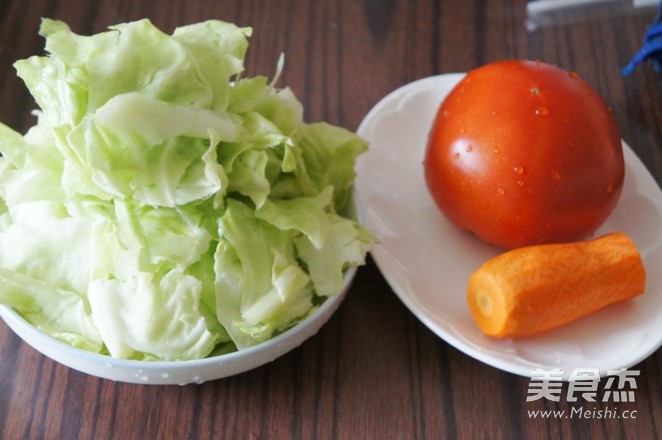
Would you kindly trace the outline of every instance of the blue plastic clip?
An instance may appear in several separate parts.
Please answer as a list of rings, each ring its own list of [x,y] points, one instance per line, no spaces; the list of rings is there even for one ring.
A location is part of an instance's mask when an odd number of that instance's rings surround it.
[[[622,75],[630,75],[639,64],[647,60],[651,62],[655,70],[659,72],[662,71],[662,0],[656,18],[652,25],[647,30],[642,48],[634,56],[628,65],[622,69]]]

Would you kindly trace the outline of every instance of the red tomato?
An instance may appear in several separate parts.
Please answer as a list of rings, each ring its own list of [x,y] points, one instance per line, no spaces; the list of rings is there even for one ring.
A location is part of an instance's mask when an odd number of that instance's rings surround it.
[[[424,165],[427,186],[437,205],[452,223],[475,234],[488,243],[505,248],[544,243],[575,241],[589,236],[601,226],[615,207],[620,196],[624,178],[624,159],[620,135],[608,105],[598,93],[575,74],[541,62],[525,61],[500,61],[483,66],[468,73],[444,100],[439,109],[430,132]]]

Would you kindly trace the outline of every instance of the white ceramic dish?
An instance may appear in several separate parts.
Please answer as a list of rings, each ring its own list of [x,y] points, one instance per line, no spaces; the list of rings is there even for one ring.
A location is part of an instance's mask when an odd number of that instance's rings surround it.
[[[200,384],[204,382],[239,374],[266,364],[294,349],[316,333],[331,316],[341,303],[355,273],[354,269],[346,274],[344,290],[341,294],[328,298],[316,312],[294,327],[270,340],[250,348],[223,355],[196,360],[180,361],[159,361],[153,362],[119,359],[93,353],[76,348],[58,340],[32,326],[11,308],[0,306],[0,315],[11,329],[28,344],[46,356],[70,368],[95,376],[116,381],[132,383],[184,385],[192,383]]]
[[[285,332],[263,343],[237,352],[197,360],[177,361],[158,361],[152,362],[120,359],[97,354],[73,347],[37,329],[25,320],[13,309],[0,305],[0,316],[11,329],[25,342],[47,357],[70,368],[95,376],[121,382],[162,385],[184,385],[192,383],[198,384],[242,373],[266,364],[296,348],[313,335],[328,321],[344,299],[358,268],[351,268],[345,272],[343,290],[338,294],[328,298],[314,313],[298,324]],[[348,214],[362,222],[362,210],[357,197],[354,196]]]
[[[662,193],[653,178],[629,147],[625,143],[626,179],[619,205],[596,235],[617,230],[627,231],[639,247],[648,273],[646,293],[637,299],[610,307],[558,330],[535,337],[518,340],[498,340],[483,335],[472,320],[465,298],[468,276],[486,260],[498,254],[499,250],[452,226],[435,207],[425,185],[422,164],[429,129],[440,102],[465,74],[448,74],[417,80],[389,94],[370,111],[357,132],[371,143],[370,150],[358,160],[356,188],[364,207],[365,224],[382,242],[372,250],[373,258],[395,292],[416,317],[440,337],[463,352],[487,364],[520,375],[529,376],[535,368],[550,370],[556,368],[564,370],[566,380],[575,368],[599,368],[603,375],[614,370],[631,367],[648,356],[662,345],[662,272],[655,267],[662,259]]]

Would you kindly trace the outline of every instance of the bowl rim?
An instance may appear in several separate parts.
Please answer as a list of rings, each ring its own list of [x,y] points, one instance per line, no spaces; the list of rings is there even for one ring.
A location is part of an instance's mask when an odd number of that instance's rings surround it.
[[[339,305],[350,286],[357,270],[356,266],[345,271],[343,291],[335,295],[325,298],[323,302],[303,319],[276,336],[252,346],[228,353],[196,359],[168,360],[144,360],[119,358],[104,354],[97,353],[73,346],[37,328],[24,318],[12,307],[0,304],[0,316],[5,322],[24,342],[43,353],[36,345],[48,344],[64,355],[75,356],[95,363],[103,361],[106,366],[128,367],[139,367],[144,370],[191,366],[213,365],[242,359],[287,342],[295,335],[316,324],[319,319]],[[34,344],[24,338],[25,333],[35,338]]]
[[[317,333],[330,318],[343,301],[352,284],[359,267],[353,265],[343,272],[343,289],[334,295],[324,297],[322,302],[301,320],[278,335],[252,346],[228,353],[196,359],[172,360],[142,360],[118,358],[73,346],[41,330],[22,317],[20,313],[10,306],[0,304],[0,317],[5,323],[21,340],[41,354],[66,367],[94,376],[121,382],[162,385],[167,384],[185,385],[189,383],[202,383],[209,380],[215,380],[249,371],[273,361],[299,346]],[[363,205],[354,185],[349,200],[342,215],[364,225]],[[193,376],[187,376],[182,373],[194,371],[200,373]],[[161,373],[156,376],[150,376],[156,373]]]

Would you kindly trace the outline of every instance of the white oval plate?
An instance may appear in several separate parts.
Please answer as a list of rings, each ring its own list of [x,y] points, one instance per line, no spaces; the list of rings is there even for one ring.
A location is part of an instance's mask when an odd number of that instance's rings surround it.
[[[466,288],[469,276],[486,260],[501,252],[451,225],[436,207],[427,190],[422,164],[429,130],[440,102],[465,74],[457,73],[425,78],[401,87],[384,98],[368,113],[358,129],[358,134],[370,142],[370,150],[358,160],[356,188],[363,205],[365,225],[379,237],[381,243],[372,250],[374,260],[395,292],[416,317],[441,338],[470,356],[494,367],[524,376],[530,376],[534,369],[562,369],[566,380],[575,368],[599,368],[602,375],[618,369],[630,367],[647,357],[662,345],[662,272],[654,267],[662,260],[662,192],[643,164],[625,143],[626,178],[619,205],[596,235],[618,230],[627,232],[636,243],[643,257],[648,276],[646,293],[631,301],[611,306],[571,324],[539,336],[516,340],[499,340],[483,335],[473,321],[466,303]]]

